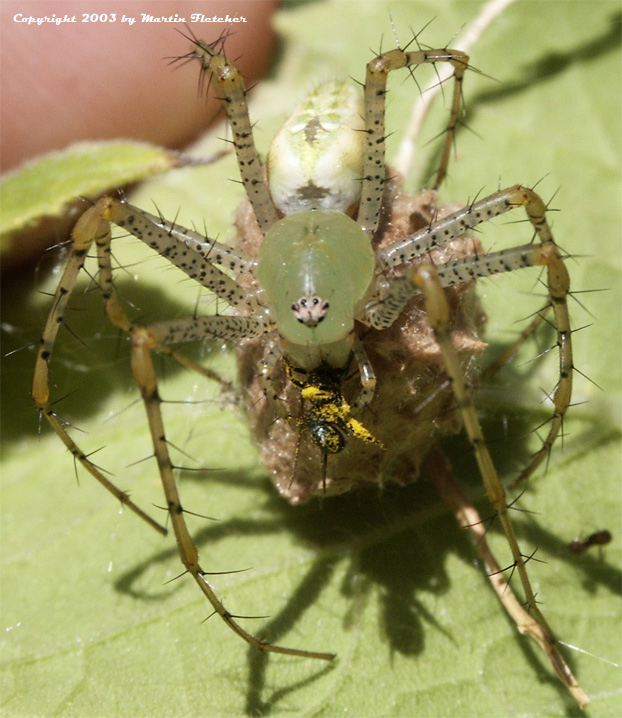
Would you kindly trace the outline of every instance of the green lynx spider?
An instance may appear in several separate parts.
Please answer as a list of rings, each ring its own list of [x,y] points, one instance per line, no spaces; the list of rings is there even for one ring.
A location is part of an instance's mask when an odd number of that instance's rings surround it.
[[[508,608],[522,632],[530,635],[543,647],[559,676],[583,706],[588,700],[557,650],[556,641],[538,607],[509,516],[505,493],[490,457],[449,328],[449,307],[443,288],[524,267],[544,267],[559,349],[560,377],[553,397],[554,411],[546,439],[520,478],[528,477],[549,454],[570,403],[573,365],[567,299],[570,280],[547,221],[545,204],[535,192],[519,185],[496,192],[375,253],[370,241],[378,227],[385,183],[385,98],[388,73],[422,64],[448,63],[453,67],[454,89],[437,186],[444,178],[460,110],[462,83],[469,57],[458,50],[391,50],[368,62],[362,105],[357,90],[347,82],[322,85],[296,111],[274,141],[264,168],[255,147],[243,81],[234,64],[222,54],[222,39],[210,45],[193,39],[194,49],[182,59],[199,60],[203,72],[215,86],[229,120],[242,181],[264,239],[257,259],[108,196],[84,212],[73,230],[71,253],[58,287],[40,343],[32,393],[38,408],[77,460],[119,500],[162,534],[166,530],[136,506],[125,492],[115,487],[76,445],[50,403],[49,366],[58,331],[84,261],[95,242],[99,268],[98,283],[110,322],[132,336],[132,371],[143,398],[168,509],[182,563],[218,615],[246,642],[262,651],[331,660],[334,654],[275,646],[250,635],[225,608],[207,579],[186,524],[172,469],[161,412],[152,352],[164,354],[213,379],[213,375],[170,347],[175,344],[200,341],[211,336],[233,341],[277,332],[281,347],[267,351],[260,368],[264,394],[274,394],[271,372],[282,353],[292,374],[299,371],[308,378],[297,385],[308,406],[301,421],[325,454],[339,451],[349,435],[372,443],[376,439],[349,413],[364,409],[375,393],[375,373],[354,330],[355,324],[381,329],[391,326],[413,294],[421,294],[489,498],[506,534],[530,612]],[[231,306],[237,315],[194,316],[140,327],[128,318],[113,287],[111,259],[111,224],[130,232]],[[444,265],[420,264],[394,279],[390,272],[488,220],[523,206],[540,242],[463,258]],[[328,389],[316,378],[319,370],[338,376],[354,355],[363,387],[351,408],[342,398],[338,379]],[[321,417],[318,430],[311,425],[309,406],[321,392],[330,413]],[[500,595],[509,587],[501,572],[490,578]],[[257,289],[249,291],[233,276],[251,276]],[[338,438],[325,440],[326,430],[335,429]]]

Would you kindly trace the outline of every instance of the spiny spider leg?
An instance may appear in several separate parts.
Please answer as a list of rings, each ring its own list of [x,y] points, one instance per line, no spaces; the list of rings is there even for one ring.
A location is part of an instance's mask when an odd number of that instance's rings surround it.
[[[533,190],[517,185],[498,192],[485,199],[471,205],[388,247],[380,253],[380,261],[391,267],[411,260],[432,248],[444,244],[467,230],[507,211],[524,207],[541,243],[537,245],[532,244],[462,259],[437,267],[438,280],[442,286],[447,287],[474,279],[530,266],[546,266],[549,304],[554,313],[559,355],[559,379],[552,399],[554,406],[549,432],[542,446],[516,480],[515,484],[529,477],[548,456],[563,424],[563,419],[571,401],[573,361],[570,324],[567,304],[570,282],[567,270],[555,244],[546,216],[546,204]],[[410,274],[391,280],[384,297],[366,310],[363,321],[376,328],[385,328],[393,323],[410,297],[420,290]]]
[[[552,446],[563,425],[564,416],[570,404],[572,393],[572,375],[574,367],[573,363],[570,322],[567,304],[567,298],[570,286],[569,276],[564,263],[557,253],[554,245],[542,246],[543,262],[547,267],[547,283],[557,331],[557,343],[559,351],[559,379],[552,400],[555,406],[548,435],[539,451],[533,456],[531,461],[516,479],[514,485],[528,478],[535,470],[550,454]]]
[[[186,570],[194,579],[214,610],[235,633],[253,647],[262,651],[327,660],[333,660],[334,654],[296,649],[273,645],[258,639],[243,629],[226,609],[205,577],[205,573],[199,564],[198,552],[187,528],[169,454],[161,408],[161,401],[157,386],[157,379],[151,352],[167,353],[167,344],[204,340],[206,336],[217,336],[230,340],[260,336],[269,326],[265,321],[249,317],[205,316],[201,317],[191,317],[155,323],[143,328],[132,328],[132,370],[135,381],[142,395],[164,492],[181,560]],[[103,276],[103,289],[107,310],[112,322],[126,329],[129,320],[119,314],[122,310],[116,299],[110,264],[110,240],[98,246],[100,259],[100,272]],[[118,209],[133,211],[125,206]]]
[[[468,68],[469,56],[459,50],[444,49],[422,50],[411,52],[396,49],[380,55],[367,64],[365,87],[365,145],[361,200],[357,221],[371,237],[377,229],[380,216],[384,184],[386,180],[385,157],[385,101],[387,76],[392,70],[428,63],[447,62],[454,66],[454,91],[441,161],[434,188],[438,188],[446,174],[450,153],[459,116],[463,77]]]
[[[67,303],[91,243],[96,241],[100,276],[99,281],[109,319],[116,326],[132,334],[132,371],[144,401],[155,454],[171,520],[182,562],[212,606],[230,628],[252,646],[263,651],[328,660],[334,655],[270,645],[247,633],[224,607],[207,581],[198,561],[198,553],[188,531],[174,478],[161,411],[155,370],[151,355],[153,351],[169,354],[175,358],[179,355],[168,348],[165,344],[192,341],[212,335],[228,339],[258,336],[271,327],[260,318],[219,316],[193,317],[156,323],[146,327],[136,327],[127,316],[117,298],[112,279],[111,256],[111,222],[124,227],[142,239],[187,273],[233,303],[239,290],[233,281],[208,262],[216,259],[217,253],[202,255],[188,244],[183,230],[177,230],[173,237],[170,226],[126,204],[104,197],[80,218],[72,235],[74,246],[45,328],[36,368],[33,394],[37,403],[65,444],[95,478],[151,525],[165,533],[164,529],[138,509],[123,492],[107,481],[70,438],[49,405],[48,363]],[[197,262],[201,268],[197,276]]]
[[[218,375],[203,368],[167,346],[171,344],[194,342],[203,340],[207,337],[221,338],[226,340],[233,341],[243,338],[254,338],[260,336],[270,329],[272,325],[260,318],[239,316],[209,315],[185,317],[153,323],[145,327],[155,343],[153,348],[158,352],[170,356],[181,364],[201,372],[210,379]],[[98,243],[98,251],[100,274],[104,279],[102,289],[108,317],[114,325],[129,333],[143,328],[132,323],[126,315],[118,301],[112,280],[112,274],[109,260],[110,254],[109,243]]]
[[[450,326],[450,309],[441,282],[433,265],[423,263],[413,271],[413,280],[423,292],[427,315],[443,355],[445,368],[450,378],[456,399],[489,499],[501,523],[512,553],[514,565],[518,570],[529,609],[539,624],[541,630],[534,630],[521,622],[517,622],[518,628],[536,640],[546,652],[560,678],[573,694],[578,690],[586,698],[556,647],[556,640],[538,607],[527,572],[525,563],[509,516],[505,493],[486,445],[475,406],[465,380],[458,353],[452,342]]]
[[[177,542],[180,557],[186,570],[194,579],[216,612],[231,629],[251,646],[262,651],[325,660],[333,660],[334,654],[301,650],[274,645],[258,639],[244,630],[236,621],[234,616],[228,612],[206,579],[205,574],[199,563],[198,552],[189,532],[183,515],[184,511],[180,499],[173,473],[173,468],[169,455],[160,405],[156,374],[151,355],[152,351],[158,351],[159,345],[150,327],[134,330],[132,337],[132,369],[135,381],[141,392],[144,402],[155,453],[166,498],[168,510]]]
[[[135,505],[126,493],[119,489],[102,474],[70,437],[50,402],[49,365],[59,328],[63,323],[67,305],[92,243],[97,245],[100,276],[99,281],[108,317],[114,325],[129,333],[135,328],[121,307],[114,290],[110,262],[111,222],[123,227],[144,241],[187,274],[235,306],[250,307],[248,293],[241,290],[234,280],[211,263],[217,262],[240,271],[248,271],[254,261],[196,233],[176,228],[159,218],[112,198],[103,198],[81,215],[72,233],[73,247],[54,299],[42,336],[35,365],[32,395],[39,409],[74,456],[109,492],[159,532],[166,533],[166,529]],[[213,336],[223,336],[223,330],[229,339],[237,330],[237,336],[246,329],[246,337],[259,330],[256,321],[242,317],[188,318],[181,329],[179,321],[175,328],[177,332],[191,333],[193,321],[207,325]],[[213,374],[163,344],[159,350],[177,361],[212,378]]]
[[[103,221],[116,223],[141,239],[187,274],[235,306],[252,304],[232,279],[213,266],[212,262],[223,264],[239,271],[248,271],[254,262],[222,245],[202,237],[196,233],[182,228],[173,227],[167,222],[127,204],[108,198],[104,198],[90,210]],[[223,383],[219,376],[183,356],[166,345],[200,340],[212,336],[230,340],[258,336],[270,329],[270,324],[258,318],[213,315],[189,317],[151,324],[152,332],[160,338],[159,352],[169,355],[181,364]],[[114,288],[111,263],[111,238],[109,232],[96,240],[98,256],[99,281],[108,317],[115,326],[130,334],[136,327],[127,316],[119,302]]]
[[[94,238],[98,241],[111,235],[108,223],[94,223],[88,237],[74,233],[72,250],[55,295],[54,300],[45,325],[36,359],[33,383],[32,396],[40,411],[69,450],[88,472],[122,503],[160,533],[166,534],[167,530],[143,511],[131,501],[127,493],[121,490],[108,480],[75,443],[68,434],[63,423],[57,415],[50,401],[49,367],[58,331],[64,320],[64,315],[79,274],[83,267],[90,246]]]
[[[178,227],[160,218],[143,211],[129,204],[105,196],[81,217],[73,232],[88,233],[87,224],[92,221],[113,223],[134,235],[193,279],[227,302],[230,306],[253,309],[253,295],[239,287],[236,281],[215,266],[219,264],[238,272],[249,272],[254,265],[253,260],[195,232]]]
[[[356,338],[353,343],[352,351],[358,365],[360,380],[362,387],[352,406],[355,411],[367,406],[373,398],[375,391],[377,382],[375,372],[360,339]]]
[[[468,68],[469,56],[461,51],[445,49],[405,52],[399,48],[380,55],[368,63],[365,87],[365,150],[361,188],[361,198],[357,221],[371,237],[378,225],[385,180],[385,111],[386,79],[390,71],[415,65],[449,61],[454,67],[454,91],[444,147],[435,186],[439,186],[445,176],[459,115],[463,76]],[[265,232],[277,221],[278,215],[264,179],[263,170],[254,141],[243,79],[234,64],[215,50],[216,44],[209,44],[192,38],[196,50],[180,59],[191,57],[199,59],[203,72],[216,82],[222,93],[218,96],[228,116],[234,137],[233,142],[243,183],[260,227]]]
[[[467,231],[508,211],[523,207],[541,242],[553,241],[552,233],[546,219],[546,206],[538,194],[526,187],[516,185],[497,192],[477,202],[467,205],[458,211],[432,223],[427,227],[393,243],[377,253],[378,262],[387,267],[394,267],[413,260],[435,247],[443,245]]]
[[[95,240],[98,259],[98,284],[101,291],[107,315],[112,324],[128,334],[136,328],[124,311],[118,299],[114,285],[111,261],[111,236],[109,232]],[[168,235],[176,239],[182,239],[187,249],[198,250],[200,255],[213,261],[220,261],[223,265],[222,256],[230,254],[228,247],[217,243],[192,231],[175,228],[164,221],[148,213],[137,210],[144,220],[161,229],[165,229]],[[224,390],[231,386],[216,372],[195,362],[169,346],[161,345],[158,349],[159,353],[167,355],[179,364],[187,368],[221,384]],[[239,266],[243,266],[244,260],[239,254],[236,259],[228,261],[231,266],[235,260]],[[136,209],[124,203],[120,203],[125,208],[132,212]],[[106,197],[99,203],[104,207],[108,207],[108,201]],[[147,237],[153,235],[153,227],[146,232]],[[222,252],[218,249],[213,253],[211,249],[222,247]],[[197,239],[202,240],[197,246]]]
[[[286,413],[280,411],[280,407],[279,396],[275,388],[274,373],[276,365],[282,354],[279,348],[272,342],[268,342],[267,346],[260,363],[259,379],[262,391],[267,400],[274,403],[275,407],[279,407],[279,413],[283,418],[287,418]]]
[[[200,60],[202,71],[215,81],[221,92],[216,94],[227,114],[233,134],[233,142],[244,187],[251,203],[259,225],[264,232],[277,221],[278,215],[264,179],[262,165],[254,141],[243,79],[234,64],[229,62],[225,56],[215,51],[215,44],[209,44],[192,38],[195,50],[185,57],[193,57]]]
[[[427,474],[441,497],[452,509],[459,525],[471,533],[478,552],[483,562],[488,578],[500,601],[523,635],[531,636],[544,650],[561,679],[568,687],[583,709],[590,701],[559,653],[556,643],[548,631],[527,613],[517,598],[489,546],[486,535],[486,527],[475,508],[461,489],[454,477],[446,457],[438,450],[434,450],[425,462],[430,467]]]

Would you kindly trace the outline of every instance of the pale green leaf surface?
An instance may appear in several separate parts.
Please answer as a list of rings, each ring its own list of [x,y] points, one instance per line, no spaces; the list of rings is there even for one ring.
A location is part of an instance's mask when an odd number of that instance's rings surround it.
[[[0,237],[25,229],[39,218],[56,216],[80,196],[89,197],[98,196],[111,189],[136,182],[172,168],[178,164],[179,158],[176,154],[150,144],[133,141],[108,141],[104,142],[82,142],[32,161],[3,177],[0,186],[2,197],[2,210],[0,214]],[[6,251],[8,244],[3,238],[2,248]]]
[[[468,539],[426,485],[374,497],[353,496],[292,509],[276,496],[256,462],[242,415],[228,406],[217,389],[168,364],[161,365],[164,398],[200,402],[165,406],[168,438],[197,460],[175,455],[184,465],[217,467],[219,471],[182,474],[183,504],[218,521],[189,518],[205,567],[213,572],[250,568],[212,579],[228,608],[238,614],[271,616],[244,625],[284,645],[337,652],[335,665],[253,654],[216,618],[200,623],[210,612],[190,579],[163,583],[181,573],[173,539],[153,535],[80,470],[77,488],[70,456],[46,427],[38,441],[35,411],[27,400],[33,357],[25,350],[3,361],[2,582],[2,706],[6,716],[354,715],[359,716],[563,716],[580,714],[535,646],[519,636],[487,584]],[[531,576],[549,622],[560,638],[594,655],[565,651],[574,671],[594,702],[586,714],[604,718],[620,714],[622,677],[621,665],[620,540],[622,533],[620,497],[620,70],[618,2],[518,2],[496,21],[472,53],[473,64],[499,81],[469,73],[465,90],[471,133],[462,130],[443,197],[458,202],[518,181],[538,187],[562,211],[553,215],[556,239],[576,259],[569,262],[575,290],[607,290],[578,296],[592,316],[572,301],[573,326],[592,326],[575,334],[577,367],[602,388],[577,375],[574,406],[566,422],[564,443],[520,502],[538,513],[515,516],[523,551],[547,562],[530,564]],[[389,10],[402,42],[434,16],[421,42],[441,46],[478,11],[479,2],[335,3],[287,6],[276,21],[285,43],[274,77],[254,89],[251,110],[262,151],[291,106],[319,80],[350,75],[360,80],[372,48],[393,46]],[[104,322],[96,292],[81,296],[68,322],[90,349],[65,334],[54,363],[55,396],[71,395],[58,409],[86,434],[74,432],[86,452],[105,447],[94,457],[139,504],[157,515],[162,499],[154,461],[137,462],[151,454],[142,411],[133,391],[126,346]],[[166,215],[225,238],[241,194],[232,157],[207,168],[178,170],[143,189],[135,202],[150,210],[154,201]],[[129,272],[118,277],[120,289],[147,321],[192,313],[197,294],[192,285],[132,241],[118,241],[114,253]],[[511,367],[482,398],[486,429],[495,431],[507,417],[511,436],[545,420],[541,389],[551,390],[555,372],[555,356],[548,363]],[[539,305],[535,276],[519,273],[481,286],[489,319],[488,338],[495,347],[510,340],[521,325],[512,324]],[[50,300],[35,294],[5,302],[6,350],[36,339]],[[600,561],[597,551],[573,558],[566,547],[570,539],[606,527],[615,537]],[[392,79],[389,126],[399,129],[417,91],[410,80]],[[483,242],[496,247],[524,242],[528,228],[500,221],[483,232]],[[514,439],[492,448],[509,477],[536,444]],[[447,446],[459,476],[476,496],[480,490],[464,440]],[[197,353],[230,377],[235,373],[227,353],[215,347]],[[424,139],[434,138],[445,119],[442,102],[424,129]],[[221,126],[199,151],[220,149]],[[420,164],[426,173],[438,143],[430,143]],[[507,559],[504,539],[493,530],[492,546]],[[56,270],[40,287],[50,292],[59,278]],[[170,55],[180,51],[172,32]]]

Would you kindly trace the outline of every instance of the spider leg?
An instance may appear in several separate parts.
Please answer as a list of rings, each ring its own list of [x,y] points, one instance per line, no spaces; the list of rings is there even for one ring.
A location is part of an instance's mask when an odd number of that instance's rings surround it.
[[[353,343],[352,351],[358,366],[362,388],[352,405],[353,410],[357,410],[361,409],[369,404],[373,398],[375,391],[377,381],[373,367],[361,342],[357,337]]]
[[[49,368],[59,329],[63,323],[68,303],[93,242],[97,247],[99,270],[99,284],[108,317],[113,324],[129,334],[135,329],[118,300],[113,284],[110,261],[111,247],[111,222],[125,228],[161,254],[187,274],[234,306],[252,309],[252,301],[234,280],[213,264],[218,263],[241,272],[250,270],[254,264],[253,260],[220,244],[189,230],[185,230],[118,200],[104,197],[86,211],[79,219],[72,233],[73,244],[70,256],[55,295],[40,342],[35,365],[32,394],[39,409],[76,459],[86,468],[88,472],[120,501],[158,531],[166,534],[165,529],[132,502],[127,494],[109,481],[70,437],[63,422],[56,413],[50,400]],[[194,330],[212,331],[212,335],[221,336],[222,326],[228,324],[228,337],[232,332],[232,325],[247,336],[258,328],[250,318],[238,317],[197,318]],[[213,379],[212,373],[163,344],[160,351],[171,356],[179,362]],[[191,319],[183,327],[187,335],[192,332]],[[178,323],[175,328],[177,337],[181,331]],[[172,343],[173,339],[167,335],[167,342]]]
[[[50,400],[50,392],[49,369],[54,347],[59,329],[64,321],[64,315],[79,274],[82,269],[93,237],[99,240],[110,234],[109,224],[96,222],[92,229],[91,239],[87,240],[79,235],[75,237],[70,256],[55,294],[53,304],[48,316],[37,354],[33,381],[32,396],[42,415],[44,415],[56,433],[75,458],[96,480],[122,503],[160,533],[167,534],[167,530],[133,503],[126,492],[121,490],[105,477],[98,467],[94,465],[68,434],[65,425],[56,413]]]
[[[550,454],[552,446],[562,428],[565,414],[570,404],[572,393],[573,358],[571,340],[571,332],[567,301],[570,285],[569,275],[563,261],[555,250],[554,245],[542,246],[543,262],[547,267],[547,283],[549,288],[550,304],[553,310],[557,335],[557,344],[559,352],[559,379],[552,399],[554,406],[554,412],[551,418],[549,432],[540,450],[533,456],[531,461],[516,479],[514,485],[528,478]]]
[[[173,467],[169,455],[161,409],[161,400],[158,392],[157,379],[152,357],[152,351],[159,351],[163,337],[162,329],[166,323],[138,329],[132,333],[132,369],[135,381],[140,390],[144,403],[168,509],[176,539],[181,560],[186,570],[193,578],[215,611],[231,629],[251,646],[261,651],[326,660],[333,660],[334,654],[308,651],[273,645],[256,638],[242,628],[216,595],[199,563],[198,551],[189,533],[173,472]],[[233,319],[231,316],[222,319]]]
[[[274,342],[268,342],[261,361],[259,380],[262,391],[267,400],[273,403],[277,409],[277,413],[285,419],[286,414],[280,406],[279,396],[275,389],[275,381],[274,376],[277,363],[282,354],[279,346]]]
[[[467,205],[458,211],[431,223],[426,227],[389,245],[376,253],[379,263],[388,268],[397,266],[416,259],[429,250],[445,244],[469,230],[509,211],[524,207],[528,217],[541,242],[553,241],[552,233],[546,218],[546,206],[538,194],[526,187],[518,185],[500,190],[485,198]]]
[[[377,228],[380,216],[384,184],[386,180],[385,161],[385,102],[387,77],[390,72],[400,68],[440,62],[450,63],[454,68],[454,90],[441,162],[434,187],[438,187],[445,176],[460,112],[460,104],[464,74],[468,68],[469,56],[461,51],[446,49],[420,50],[408,53],[399,48],[380,55],[367,64],[365,87],[365,148],[361,200],[357,221],[371,237]]]
[[[108,197],[103,197],[78,220],[73,233],[74,243],[77,236],[93,236],[89,226],[91,222],[112,223],[129,232],[196,281],[232,306],[251,309],[255,306],[249,299],[249,293],[240,287],[238,283],[215,265],[220,265],[237,272],[248,273],[254,266],[254,260],[215,241],[143,211],[127,203]],[[110,252],[110,236],[103,235],[100,241],[104,252]],[[108,285],[113,281],[110,275],[103,287],[104,298],[108,292]],[[112,317],[113,304],[108,312],[112,322],[120,326]]]
[[[460,527],[470,532],[484,565],[489,580],[499,599],[521,634],[531,636],[543,649],[562,680],[569,688],[581,707],[585,708],[590,701],[559,653],[555,642],[545,628],[527,613],[517,598],[489,546],[486,535],[486,527],[479,514],[457,483],[446,457],[439,450],[433,450],[426,460],[428,468],[427,474],[441,497],[451,508]]]
[[[525,208],[528,218],[540,240],[540,244],[529,244],[513,248],[455,260],[437,268],[438,282],[446,287],[483,277],[531,266],[546,266],[549,304],[540,310],[541,315],[551,307],[554,315],[559,356],[559,378],[552,399],[554,407],[548,434],[541,446],[514,483],[527,479],[549,455],[552,447],[563,426],[563,419],[571,401],[573,362],[570,323],[567,302],[570,285],[569,275],[555,243],[546,216],[546,207],[542,199],[533,190],[517,185],[498,192],[438,221],[400,241],[394,243],[378,253],[378,261],[389,268],[414,260],[435,247],[445,244],[466,231],[503,213],[521,207]],[[381,299],[367,306],[360,321],[377,328],[385,328],[393,323],[411,296],[422,291],[409,273],[389,281],[388,288]]]
[[[450,308],[435,269],[432,265],[424,264],[414,270],[414,280],[423,292],[427,314],[443,356],[446,371],[449,376],[456,399],[485,487],[487,495],[499,518],[512,553],[514,565],[518,571],[529,609],[539,627],[535,628],[531,623],[517,622],[519,629],[536,640],[544,650],[563,683],[574,693],[576,689],[586,698],[557,649],[556,640],[537,604],[527,572],[525,559],[522,554],[508,513],[508,507],[504,489],[500,481],[485,442],[475,407],[462,370],[458,353],[452,343],[450,327]]]
[[[238,253],[229,252],[229,248],[212,241],[189,230],[182,230],[163,220],[124,203],[120,203],[123,209],[137,212],[145,221],[147,227],[149,222],[154,226],[142,232],[142,236],[149,236],[153,234],[153,227],[167,228],[171,238],[183,237],[188,253],[192,250],[198,251],[203,258],[224,263],[223,256],[227,256],[226,262],[233,268],[248,271],[249,260]],[[98,281],[107,314],[111,323],[123,331],[130,333],[135,327],[124,311],[118,299],[114,285],[111,261],[111,239],[107,234],[95,240],[98,257]],[[197,363],[170,347],[162,345],[158,351],[170,357],[179,364],[211,380],[217,381],[226,390],[231,386],[218,373]],[[137,234],[140,230],[136,224],[134,233]],[[195,256],[194,263],[198,262]]]
[[[131,502],[127,495],[109,482],[71,439],[49,403],[49,363],[56,338],[70,297],[92,242],[96,244],[99,269],[98,281],[108,317],[113,325],[132,336],[132,372],[143,399],[167,505],[182,562],[214,609],[231,629],[253,647],[263,651],[329,660],[333,658],[332,654],[306,651],[271,645],[254,637],[242,628],[217,597],[199,563],[197,550],[187,528],[169,454],[152,352],[164,353],[192,368],[199,366],[170,348],[170,344],[201,340],[210,335],[230,340],[261,335],[272,328],[270,322],[260,318],[241,316],[197,316],[154,323],[146,327],[135,325],[125,312],[114,288],[111,263],[111,223],[127,229],[184,271],[233,305],[249,307],[244,293],[234,280],[212,264],[234,262],[238,265],[243,259],[241,255],[223,255],[223,248],[206,239],[200,244],[194,233],[180,229],[124,203],[105,197],[81,216],[74,230],[72,252],[59,286],[44,331],[37,358],[33,388],[35,401],[62,440],[88,471],[121,501],[162,533],[167,532]]]
[[[486,277],[523,268],[542,265],[542,245],[527,244],[518,247],[457,259],[437,267],[437,273],[442,287],[448,287],[471,281],[478,278]],[[421,293],[421,289],[414,284],[410,273],[390,280],[383,297],[367,306],[362,321],[378,330],[390,327],[400,314],[411,297]]]
[[[252,126],[249,117],[245,86],[242,77],[233,63],[228,61],[224,54],[217,53],[213,45],[197,40],[193,42],[196,48],[191,56],[197,58],[200,62],[202,70],[210,79],[216,83],[221,93],[218,97],[228,117],[233,134],[233,141],[242,181],[260,227],[264,232],[279,218],[264,179],[263,168],[254,142]]]

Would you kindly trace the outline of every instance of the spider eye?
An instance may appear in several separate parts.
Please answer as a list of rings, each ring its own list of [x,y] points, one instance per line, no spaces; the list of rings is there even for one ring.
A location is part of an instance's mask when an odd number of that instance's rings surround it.
[[[297,321],[312,329],[324,320],[329,308],[329,303],[323,300],[317,295],[312,297],[301,297],[298,301],[291,305],[291,308]]]

